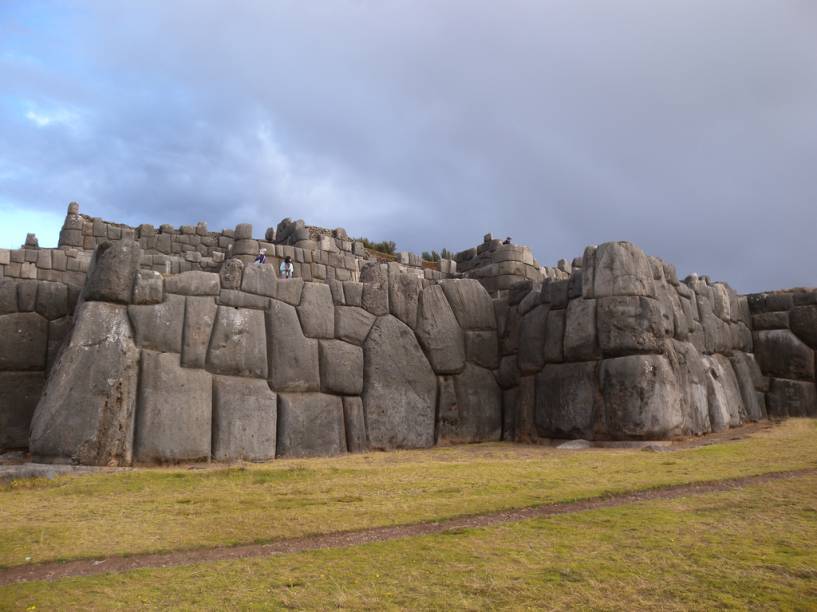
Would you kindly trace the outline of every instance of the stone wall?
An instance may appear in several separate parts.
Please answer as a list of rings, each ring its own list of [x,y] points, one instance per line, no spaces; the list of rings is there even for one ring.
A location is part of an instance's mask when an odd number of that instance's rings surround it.
[[[815,388],[815,350],[817,346],[817,289],[800,289],[749,295],[748,299],[755,350],[760,368],[767,379],[766,399],[769,415],[777,417],[796,416],[817,416],[817,392]]]

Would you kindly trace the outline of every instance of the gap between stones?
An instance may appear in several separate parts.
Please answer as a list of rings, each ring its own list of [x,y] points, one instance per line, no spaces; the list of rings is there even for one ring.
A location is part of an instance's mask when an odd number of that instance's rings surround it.
[[[670,499],[735,489],[777,480],[817,475],[817,468],[804,468],[734,478],[675,485],[596,497],[570,502],[562,502],[453,518],[436,521],[332,533],[280,540],[268,543],[218,547],[177,551],[58,562],[47,562],[0,569],[0,587],[22,582],[39,581],[49,582],[71,577],[91,576],[147,568],[165,568],[199,563],[273,556],[330,548],[339,548],[465,529],[498,525],[533,519],[615,507],[645,501]]]

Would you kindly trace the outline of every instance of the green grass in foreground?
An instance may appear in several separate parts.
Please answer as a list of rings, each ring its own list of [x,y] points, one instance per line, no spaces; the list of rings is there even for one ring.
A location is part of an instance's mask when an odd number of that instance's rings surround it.
[[[817,609],[817,477],[809,476],[705,495],[641,503],[455,533],[398,540],[343,549],[333,549],[261,559],[204,564],[168,569],[144,570],[104,576],[15,585],[0,590],[0,608],[19,609],[205,608],[210,609],[259,608],[436,609],[541,608],[640,609]]]
[[[0,565],[11,566],[32,562],[118,554],[129,554],[255,542],[319,533],[425,521],[666,485],[817,466],[817,423],[812,420],[791,420],[746,440],[668,453],[647,453],[636,450],[595,450],[578,452],[509,444],[486,444],[390,453],[376,453],[327,459],[281,461],[240,467],[201,469],[146,469],[22,483],[0,491]]]

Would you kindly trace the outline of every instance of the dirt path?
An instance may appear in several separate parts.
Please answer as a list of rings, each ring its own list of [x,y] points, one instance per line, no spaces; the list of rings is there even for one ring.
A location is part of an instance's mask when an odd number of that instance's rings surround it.
[[[267,544],[257,544],[128,556],[115,556],[98,559],[40,563],[0,570],[0,586],[29,581],[52,581],[67,577],[88,576],[146,568],[163,568],[205,562],[262,557],[328,548],[344,547],[408,537],[426,535],[467,528],[475,528],[515,522],[527,519],[552,516],[613,507],[644,501],[676,498],[728,490],[776,480],[817,475],[817,467],[791,471],[779,472],[692,484],[686,484],[593,498],[574,502],[564,502],[423,523],[326,534],[277,541]]]

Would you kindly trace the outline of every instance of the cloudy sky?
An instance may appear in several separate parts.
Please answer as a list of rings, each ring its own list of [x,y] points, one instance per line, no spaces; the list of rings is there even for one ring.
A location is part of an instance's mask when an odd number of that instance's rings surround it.
[[[16,246],[34,229],[44,245],[54,245],[67,202],[77,200],[85,213],[131,224],[207,222],[212,230],[252,221],[257,235],[287,216],[379,240],[390,239],[406,250],[463,249],[476,244],[487,231],[530,245],[543,265],[580,254],[586,244],[626,239],[676,264],[680,273],[707,273],[744,291],[817,284],[817,7],[815,0],[404,0],[254,1],[162,0],[49,2],[1,0],[0,9],[0,247]]]

